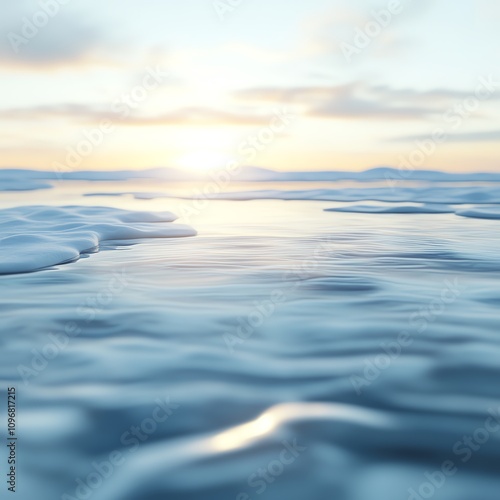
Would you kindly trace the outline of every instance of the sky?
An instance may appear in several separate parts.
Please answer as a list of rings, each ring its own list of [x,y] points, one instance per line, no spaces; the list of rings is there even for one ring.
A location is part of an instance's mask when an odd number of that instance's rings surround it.
[[[495,0],[239,0],[40,0],[0,0],[0,168],[28,168],[50,170],[58,165],[77,170],[142,169],[163,166],[190,170],[219,168],[231,161],[279,170],[363,170],[377,166],[422,168],[449,171],[500,171],[497,145],[500,138],[500,67],[497,62],[500,46],[500,3]]]

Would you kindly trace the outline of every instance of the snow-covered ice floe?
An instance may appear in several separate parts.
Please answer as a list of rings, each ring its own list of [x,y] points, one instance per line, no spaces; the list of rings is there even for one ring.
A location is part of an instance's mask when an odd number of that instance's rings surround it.
[[[471,208],[457,211],[456,214],[465,217],[483,219],[500,219],[500,205],[491,205],[493,206],[486,205]]]
[[[335,189],[327,188],[294,190],[286,189],[273,189],[259,190],[221,191],[203,193],[195,192],[191,195],[169,193],[124,191],[113,195],[131,195],[136,199],[148,200],[162,198],[196,199],[202,197],[203,199],[216,200],[244,201],[261,200],[327,201],[348,203],[355,202],[368,202],[420,204],[429,205],[444,205],[496,204],[500,202],[500,186],[494,183],[482,186],[447,186],[430,184],[425,186],[415,187],[399,187],[395,189],[388,187],[372,187],[368,186],[340,188]],[[109,196],[109,193],[88,193],[87,196]]]
[[[325,209],[325,211],[330,212],[366,213],[389,214],[438,214],[455,213],[454,209],[446,205],[416,205],[400,205],[396,204],[390,205],[374,205],[365,204],[361,205],[352,205]]]
[[[101,242],[112,240],[135,240],[149,238],[165,238],[195,236],[197,232],[188,225],[170,224],[178,218],[170,212],[135,212],[106,207],[91,207],[73,206],[59,207],[37,206],[26,206],[15,208],[0,210],[0,274],[12,274],[30,272],[56,265],[75,261],[83,254],[97,251]]]
[[[395,204],[356,204],[325,209],[326,212],[341,212],[354,213],[377,214],[444,214],[453,213],[458,216],[462,217],[482,219],[493,219],[500,220],[500,205],[479,205],[470,207],[466,209],[462,208],[454,208],[444,204],[440,205],[414,204],[415,205]]]

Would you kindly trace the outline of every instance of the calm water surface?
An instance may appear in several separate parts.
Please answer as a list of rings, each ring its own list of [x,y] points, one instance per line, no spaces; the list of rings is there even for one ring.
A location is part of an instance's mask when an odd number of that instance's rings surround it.
[[[310,201],[214,201],[188,222],[200,233],[194,238],[144,240],[135,245],[107,241],[99,251],[78,262],[35,273],[0,277],[2,321],[0,328],[2,388],[15,384],[19,393],[18,497],[42,500],[89,498],[97,500],[257,500],[395,500],[429,498],[444,500],[498,500],[500,489],[500,290],[499,221],[460,218],[452,214],[362,214],[323,212],[336,204]],[[179,200],[142,201],[116,197],[84,198],[72,192],[57,190],[30,194],[4,194],[2,204],[98,204],[130,209],[177,211]]]

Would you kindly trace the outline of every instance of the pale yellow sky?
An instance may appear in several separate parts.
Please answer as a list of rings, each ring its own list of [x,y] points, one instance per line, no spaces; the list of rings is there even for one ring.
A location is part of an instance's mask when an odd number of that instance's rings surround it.
[[[500,107],[500,76],[497,72],[500,8],[493,0],[383,1],[312,0],[297,2],[251,0],[231,9],[220,2],[189,0],[178,2],[124,0],[55,2],[51,10],[43,9],[37,1],[20,0],[14,3],[3,1],[0,28],[0,168],[20,167],[50,170],[62,164],[71,169],[139,169],[162,166],[190,169],[216,169],[231,161],[279,170],[362,170],[381,165],[398,167],[402,162],[411,162],[412,167],[453,171],[499,171],[497,145],[500,135],[497,118]]]

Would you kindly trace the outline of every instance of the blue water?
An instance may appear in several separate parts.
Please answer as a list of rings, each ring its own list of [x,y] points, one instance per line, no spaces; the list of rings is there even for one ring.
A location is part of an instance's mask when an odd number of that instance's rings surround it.
[[[500,489],[500,290],[499,221],[459,217],[453,213],[423,214],[325,212],[332,202],[260,200],[254,201],[213,201],[189,222],[199,233],[189,238],[104,242],[98,251],[75,262],[35,273],[0,276],[2,322],[0,328],[2,389],[15,384],[18,394],[18,498],[44,500],[87,498],[94,500],[266,500],[392,500],[428,498],[452,500],[498,500]],[[169,199],[145,201],[110,197],[88,198],[72,193],[72,204],[104,204],[132,210],[176,210],[175,203]],[[36,203],[68,203],[68,192],[45,192]],[[33,204],[33,194],[19,194],[15,204]],[[4,208],[13,202],[4,197]]]

